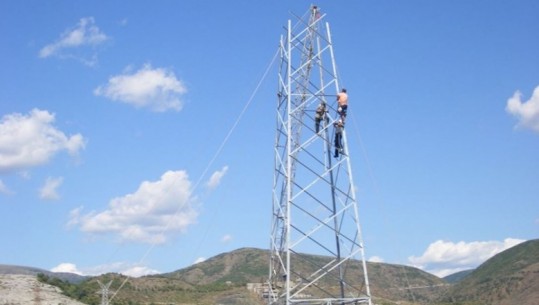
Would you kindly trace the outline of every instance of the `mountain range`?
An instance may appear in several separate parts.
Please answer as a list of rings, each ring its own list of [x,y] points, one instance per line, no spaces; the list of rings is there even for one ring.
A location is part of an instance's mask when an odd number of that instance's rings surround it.
[[[65,294],[86,304],[100,304],[101,296],[95,293],[100,289],[97,279],[102,283],[111,283],[111,304],[193,304],[260,305],[265,304],[264,300],[252,290],[247,289],[249,283],[263,283],[267,280],[269,255],[269,251],[253,248],[244,248],[218,255],[203,262],[169,273],[133,278],[111,273],[93,277],[83,277],[75,275],[53,273],[35,268],[4,265],[0,265],[0,274],[10,273],[38,275],[40,281],[60,287]],[[368,262],[369,281],[374,303],[380,305],[406,304],[467,305],[504,305],[508,304],[531,305],[539,305],[539,239],[527,241],[494,256],[475,269],[458,273],[444,278],[440,278],[416,268],[402,265]],[[361,268],[352,268],[351,276],[361,276],[360,272]],[[0,280],[0,286],[5,284]]]

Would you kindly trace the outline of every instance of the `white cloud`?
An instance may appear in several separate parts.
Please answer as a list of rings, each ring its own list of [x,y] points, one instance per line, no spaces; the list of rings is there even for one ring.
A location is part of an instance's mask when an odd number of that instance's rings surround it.
[[[198,258],[194,261],[194,264],[197,264],[205,261],[207,259],[203,257],[200,257]]]
[[[72,29],[65,31],[58,40],[53,43],[47,45],[40,50],[39,57],[44,58],[55,56],[62,58],[73,58],[79,60],[88,65],[95,65],[97,56],[93,50],[89,53],[83,53],[75,52],[75,49],[82,47],[95,47],[103,43],[109,39],[96,25],[93,17],[88,17],[86,18],[81,18],[77,26]]]
[[[80,224],[81,216],[83,209],[83,207],[81,206],[79,207],[74,209],[69,212],[69,220],[67,224],[66,225],[67,228],[70,228],[76,226]]]
[[[160,68],[153,69],[150,65],[145,65],[144,67],[132,74],[128,72],[110,78],[107,85],[98,87],[94,91],[95,95],[107,97],[112,100],[121,102],[135,106],[137,108],[147,107],[153,111],[162,112],[169,110],[181,111],[183,103],[180,99],[181,95],[185,94],[187,90],[182,82],[176,78],[173,72]]]
[[[53,126],[55,120],[55,116],[47,111],[34,109],[27,115],[17,113],[5,115],[0,122],[0,172],[8,172],[18,170],[22,170],[41,165],[46,163],[57,153],[64,150],[73,156],[85,147],[85,140],[79,133],[69,137]]]
[[[161,272],[154,269],[148,268],[150,267],[140,266],[132,266],[134,267],[126,268],[128,269],[118,271],[119,273],[132,277],[139,277],[153,274],[157,274]]]
[[[479,241],[467,243],[462,241],[457,243],[439,240],[429,245],[426,251],[419,257],[413,256],[409,257],[410,263],[419,268],[436,275],[442,277],[458,271],[475,268],[482,263],[493,256],[526,240],[508,238],[503,241],[487,241],[483,242]]]
[[[61,186],[63,182],[63,178],[62,177],[54,178],[48,177],[45,182],[44,186],[40,189],[40,198],[46,200],[58,200],[60,197],[57,191],[57,189]]]
[[[9,195],[7,194],[12,194],[12,191],[6,186],[2,180],[0,180],[0,194],[4,194]]]
[[[31,178],[31,173],[27,170],[22,170],[18,172],[18,175],[22,178],[26,180],[32,179]]]
[[[71,263],[62,263],[57,266],[51,269],[50,271],[53,272],[60,272],[71,273],[81,275],[83,275],[81,271],[78,270],[76,265]]]
[[[207,187],[210,189],[214,189],[215,188],[220,184],[221,180],[224,176],[228,170],[228,166],[225,166],[219,171],[214,172],[207,183]]]
[[[68,225],[79,225],[81,230],[88,233],[110,233],[117,234],[120,240],[127,241],[133,241],[157,244],[166,242],[168,236],[174,232],[183,232],[191,225],[195,223],[198,216],[195,204],[196,199],[192,197],[191,183],[185,171],[166,171],[158,181],[144,181],[134,193],[112,199],[107,210],[98,213],[92,212],[82,216],[80,207],[71,211]]]
[[[506,111],[514,116],[518,119],[518,126],[520,126],[531,129],[534,131],[539,133],[539,85],[534,90],[532,96],[528,101],[522,102],[522,95],[520,91],[516,91],[512,97],[508,99],[506,107]]]
[[[381,263],[385,261],[381,258],[382,257],[377,256],[373,256],[369,258],[368,261],[370,262]]]
[[[233,237],[231,235],[227,234],[225,235],[221,238],[221,242],[224,243],[230,243],[228,242],[232,241]]]
[[[79,270],[75,264],[69,263],[62,263],[55,267],[49,271],[56,272],[63,272],[72,273],[80,275],[95,276],[108,273],[121,273],[121,274],[133,277],[139,277],[152,274],[156,274],[161,273],[154,269],[148,267],[130,263],[124,262],[117,262],[113,263],[100,265],[88,268],[83,268],[83,270]]]

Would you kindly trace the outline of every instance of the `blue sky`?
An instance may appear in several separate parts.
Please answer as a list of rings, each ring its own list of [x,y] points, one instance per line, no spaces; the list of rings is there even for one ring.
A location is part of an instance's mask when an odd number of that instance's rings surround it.
[[[173,271],[218,254],[243,247],[269,248],[277,67],[273,60],[286,21],[309,10],[309,1],[185,1],[4,1],[0,2],[0,160],[0,263],[90,274],[114,271],[134,275]],[[441,276],[479,265],[491,256],[522,241],[539,237],[539,112],[539,2],[534,0],[410,1],[321,1],[317,3],[330,23],[340,80],[350,96],[348,135],[367,256],[370,260],[412,265]]]

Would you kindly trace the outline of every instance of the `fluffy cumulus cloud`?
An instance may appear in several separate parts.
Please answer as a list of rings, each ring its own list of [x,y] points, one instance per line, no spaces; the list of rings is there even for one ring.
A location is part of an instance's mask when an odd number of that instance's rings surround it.
[[[126,270],[122,272],[119,273],[121,273],[128,276],[135,277],[139,277],[154,274],[159,274],[160,272],[154,269],[152,269],[147,267],[137,266]]]
[[[210,189],[214,189],[220,184],[221,180],[224,176],[228,170],[228,166],[225,166],[219,171],[214,172],[207,183],[207,187]]]
[[[47,45],[40,50],[39,57],[44,58],[53,56],[61,58],[73,58],[91,66],[97,64],[97,54],[93,48],[103,43],[109,39],[95,24],[95,21],[93,17],[81,18],[77,25],[61,34],[59,39],[54,42]],[[85,47],[91,47],[91,51],[81,51]]]
[[[179,111],[183,108],[183,103],[180,98],[187,90],[183,83],[177,79],[173,72],[163,68],[152,68],[150,64],[145,66],[132,74],[129,70],[123,74],[111,77],[106,85],[98,87],[94,90],[94,94],[98,96],[103,96],[112,100],[129,104],[138,108],[147,108],[157,112],[162,112],[170,110]]]
[[[61,177],[54,178],[50,177],[48,177],[45,182],[45,183],[41,189],[40,188],[39,194],[40,198],[46,200],[58,200],[60,197],[57,190],[62,184],[63,182],[63,178]]]
[[[44,110],[34,109],[27,115],[17,113],[5,115],[0,122],[0,172],[9,172],[19,170],[24,170],[47,163],[53,156],[62,151],[66,151],[72,155],[76,155],[79,151],[85,147],[85,139],[79,134],[68,136],[54,126],[55,115]]]
[[[94,234],[116,234],[121,241],[131,241],[158,244],[166,242],[169,235],[175,232],[184,232],[188,227],[196,222],[198,216],[196,200],[192,195],[192,187],[186,171],[167,171],[156,181],[148,181],[142,182],[137,190],[133,193],[120,197],[111,200],[106,211],[83,214],[80,208],[71,211],[70,218],[68,225],[78,225],[83,232]]]
[[[519,91],[515,92],[513,96],[507,100],[506,111],[518,119],[518,126],[519,126],[531,129],[534,131],[539,133],[539,85],[534,90],[532,95],[530,99],[526,101],[522,101],[522,93]]]
[[[410,263],[426,271],[441,277],[446,276],[459,271],[476,268],[479,265],[493,256],[526,240],[508,238],[503,241],[467,242],[462,241],[455,243],[447,241],[439,240],[429,245],[426,251],[419,257],[413,256],[409,257]]]
[[[82,272],[78,270],[76,265],[71,263],[62,263],[52,269],[49,271],[54,272],[71,273],[80,275],[84,275],[83,274]]]

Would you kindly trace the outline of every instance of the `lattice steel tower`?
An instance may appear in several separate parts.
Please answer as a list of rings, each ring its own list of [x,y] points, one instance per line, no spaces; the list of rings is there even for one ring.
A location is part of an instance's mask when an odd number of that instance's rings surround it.
[[[110,287],[112,283],[112,281],[108,281],[110,282],[106,284],[101,283],[98,279],[97,281],[101,289],[98,293],[102,295],[101,301],[101,305],[109,305],[109,300],[108,296],[110,291]]]
[[[303,17],[295,16],[297,22],[293,25],[290,19],[280,43],[280,53],[281,61],[279,69],[275,151],[270,267],[267,294],[268,304],[288,305],[293,304],[371,304],[371,298],[360,226],[358,207],[353,180],[345,128],[338,128],[337,124],[341,118],[337,111],[336,95],[340,90],[329,26],[322,23],[326,16],[314,5]]]

